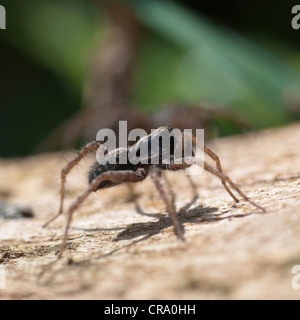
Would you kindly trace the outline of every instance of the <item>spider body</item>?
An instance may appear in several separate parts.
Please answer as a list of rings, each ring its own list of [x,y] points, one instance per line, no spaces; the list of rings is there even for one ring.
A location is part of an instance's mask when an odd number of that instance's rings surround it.
[[[139,165],[134,165],[130,163],[124,164],[116,163],[118,164],[99,164],[97,161],[90,169],[88,173],[88,183],[91,184],[94,179],[106,172],[110,172],[129,171],[135,171],[135,172],[141,169],[145,169],[145,166]],[[116,186],[122,183],[123,182],[114,182],[110,180],[106,180],[101,182],[97,188],[97,190]]]
[[[132,181],[132,183],[142,182],[148,175],[150,170],[155,167],[163,170],[180,171],[190,166],[191,165],[185,164],[176,166],[175,164],[172,165],[173,160],[171,156],[171,160],[170,164],[165,164],[161,163],[157,164],[151,164],[147,165],[138,163],[139,164],[130,164],[132,163],[122,164],[119,163],[115,164],[111,164],[107,163],[106,165],[96,162],[90,169],[88,173],[88,183],[91,184],[94,179],[102,175],[103,173],[108,172],[132,171],[141,173],[141,180],[137,181]],[[102,189],[116,186],[128,182],[126,181],[114,182],[108,179],[109,180],[102,181],[98,186],[96,191]]]
[[[88,175],[88,188],[76,200],[68,209],[68,218],[62,245],[58,258],[61,257],[67,241],[68,233],[71,223],[72,217],[75,211],[81,204],[92,192],[126,183],[136,183],[144,181],[149,175],[166,206],[166,210],[172,220],[174,227],[174,231],[180,240],[184,240],[184,230],[177,218],[175,210],[169,196],[162,183],[162,171],[166,170],[173,171],[183,170],[194,164],[200,164],[195,157],[192,163],[184,158],[182,149],[180,149],[179,156],[182,160],[178,162],[178,154],[176,152],[179,142],[190,141],[194,147],[199,147],[197,137],[188,134],[182,133],[179,140],[170,135],[168,144],[163,143],[162,134],[170,134],[174,129],[167,127],[160,127],[148,135],[143,137],[135,144],[128,148],[121,148],[115,149],[102,156],[90,169]],[[216,176],[221,180],[224,187],[236,203],[239,201],[228,186],[228,184],[244,199],[260,210],[265,211],[262,207],[250,200],[230,178],[223,173],[220,161],[217,155],[210,150],[205,144],[199,145],[203,150],[216,164],[216,168],[209,166],[205,160],[201,164],[205,170]],[[65,186],[66,176],[79,161],[87,155],[90,150],[98,151],[103,146],[97,141],[89,143],[81,149],[76,158],[71,161],[61,172],[61,191],[60,208],[58,214],[45,224],[46,226],[62,214],[65,190]],[[195,154],[193,150],[192,154],[193,158]]]
[[[167,127],[161,127],[150,134],[142,138],[135,144],[131,147],[127,148],[120,148],[113,150],[104,156],[102,161],[94,164],[89,171],[88,176],[88,183],[91,184],[94,179],[106,172],[123,172],[127,171],[136,172],[141,175],[141,180],[131,182],[141,182],[147,177],[152,167],[158,168],[162,170],[170,170],[174,171],[178,170],[182,170],[190,166],[183,161],[179,166],[176,166],[174,162],[175,142],[174,137],[170,135],[170,142],[167,147],[163,145],[162,139],[157,139],[165,133],[172,133],[173,128]],[[118,185],[122,183],[122,181],[118,182],[109,180],[103,180],[96,189],[98,190]],[[138,159],[133,156],[131,159],[130,154],[140,156],[141,150],[146,150],[144,157]],[[126,162],[121,164],[120,158],[125,156]],[[112,163],[111,159],[115,159],[114,163]],[[146,163],[142,163],[142,160],[146,160]],[[123,181],[127,183],[131,181]]]

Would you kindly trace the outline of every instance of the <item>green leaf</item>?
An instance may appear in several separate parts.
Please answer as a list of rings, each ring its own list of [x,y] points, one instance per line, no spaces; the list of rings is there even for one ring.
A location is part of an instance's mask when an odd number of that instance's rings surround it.
[[[287,63],[235,33],[214,24],[203,17],[188,10],[174,2],[151,0],[135,1],[127,1],[132,4],[141,21],[153,32],[157,33],[167,41],[181,48],[184,53],[173,70],[168,72],[172,75],[171,83],[178,82],[176,86],[177,92],[175,97],[188,102],[209,100],[235,109],[242,114],[245,114],[252,125],[258,127],[277,125],[288,121],[290,117],[282,102],[288,91],[290,93],[300,86],[300,75]],[[159,80],[163,76],[162,71],[158,70],[155,77]]]

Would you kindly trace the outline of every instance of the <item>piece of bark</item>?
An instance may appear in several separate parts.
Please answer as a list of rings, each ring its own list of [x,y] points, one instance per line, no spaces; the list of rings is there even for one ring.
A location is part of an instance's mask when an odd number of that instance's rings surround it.
[[[6,290],[0,290],[0,298],[17,299],[27,298],[36,299],[209,299],[300,299],[300,291],[293,288],[293,267],[300,264],[300,124],[296,123],[285,127],[268,130],[258,133],[219,139],[211,142],[210,146],[220,157],[224,170],[242,189],[250,198],[266,208],[267,212],[263,214],[244,201],[235,206],[219,180],[205,173],[192,177],[198,191],[198,198],[193,202],[194,194],[187,180],[180,174],[167,175],[176,196],[176,206],[179,217],[185,228],[186,243],[177,240],[163,204],[148,179],[136,188],[140,210],[136,210],[135,205],[129,201],[128,189],[124,186],[118,187],[93,194],[76,213],[70,232],[68,247],[63,260],[47,269],[43,267],[55,260],[64,229],[65,218],[60,218],[49,229],[42,229],[42,224],[58,210],[59,200],[58,196],[60,169],[66,164],[62,157],[69,159],[73,158],[73,153],[57,154],[48,154],[17,160],[0,160],[1,191],[10,190],[10,201],[15,204],[30,203],[35,213],[34,219],[10,220],[0,220],[0,267],[6,270]],[[69,176],[67,206],[86,188],[86,171],[94,158],[93,154]]]

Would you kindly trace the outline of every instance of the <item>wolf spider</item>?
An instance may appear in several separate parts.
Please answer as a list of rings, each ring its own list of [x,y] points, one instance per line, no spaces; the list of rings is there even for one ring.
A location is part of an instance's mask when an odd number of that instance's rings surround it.
[[[183,157],[180,164],[174,162],[174,151],[176,146],[171,141],[170,148],[170,161],[167,163],[161,160],[163,151],[160,144],[156,155],[159,159],[158,164],[154,164],[150,163],[146,164],[139,163],[133,164],[128,161],[124,164],[119,163],[120,156],[125,154],[128,160],[128,153],[130,148],[135,147],[139,147],[143,144],[147,145],[149,161],[155,155],[150,153],[151,145],[151,139],[157,134],[165,130],[171,133],[173,129],[168,127],[160,127],[147,136],[140,139],[136,144],[129,148],[118,148],[104,155],[104,159],[108,160],[110,157],[115,156],[116,164],[112,164],[108,161],[104,164],[97,162],[92,166],[89,172],[88,177],[89,186],[77,199],[69,208],[67,214],[68,218],[62,243],[61,248],[58,254],[58,259],[62,257],[63,252],[67,242],[68,234],[74,212],[91,193],[106,188],[111,187],[125,183],[133,183],[142,182],[149,174],[166,207],[166,209],[174,225],[174,231],[178,238],[184,241],[184,230],[177,218],[175,210],[162,183],[162,170],[176,171],[185,169],[189,167],[193,164],[201,165],[194,156],[193,163],[189,162]],[[224,187],[237,204],[239,201],[229,188],[228,184],[245,200],[260,210],[264,211],[266,210],[248,198],[230,178],[223,173],[219,157],[205,145],[201,145],[205,154],[207,154],[216,164],[216,169],[205,162],[201,163],[206,171],[220,178]],[[43,227],[46,227],[63,213],[63,208],[65,193],[65,184],[67,175],[81,159],[83,159],[92,149],[96,151],[103,146],[97,140],[89,143],[81,149],[77,156],[62,169],[61,176],[61,190],[60,205],[58,214],[48,221]],[[182,132],[182,139],[188,139],[194,147],[200,141],[193,135],[188,135]]]

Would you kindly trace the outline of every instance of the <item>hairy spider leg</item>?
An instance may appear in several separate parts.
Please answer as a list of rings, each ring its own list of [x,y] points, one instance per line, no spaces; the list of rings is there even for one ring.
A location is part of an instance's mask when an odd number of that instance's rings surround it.
[[[193,163],[201,166],[202,165],[203,166],[205,170],[220,178],[223,184],[226,182],[246,201],[248,202],[263,212],[267,211],[262,207],[254,202],[255,201],[250,200],[232,180],[222,172],[213,168],[205,162],[204,163],[200,162],[199,163],[199,159],[195,159]],[[182,165],[174,164],[170,165],[170,170],[176,171],[182,169],[186,168],[186,166],[184,162],[184,159],[182,159]]]
[[[162,171],[163,170],[160,170],[162,175],[162,178],[165,182],[168,189],[169,193],[171,196],[171,204],[173,208],[174,211],[176,211],[175,203],[176,199],[175,198],[175,194],[171,186],[171,184],[167,176],[167,173]]]
[[[171,202],[174,209],[176,212],[176,208],[175,204],[176,200],[175,194],[173,190],[170,182],[165,171],[162,171],[163,176],[163,180],[165,181],[168,188],[168,190],[171,196]],[[185,175],[186,178],[189,184],[190,185],[194,195],[193,198],[193,203],[197,200],[199,196],[198,197],[197,187],[192,179],[190,175]]]
[[[63,208],[65,193],[65,186],[66,178],[67,176],[74,167],[88,154],[90,150],[95,150],[96,152],[101,145],[100,142],[94,141],[89,143],[84,147],[82,148],[76,157],[72,160],[62,169],[61,174],[61,180],[60,201],[60,205],[58,214],[53,217],[47,222],[42,227],[46,227],[60,216],[63,212]]]
[[[196,136],[185,133],[184,135],[183,133],[183,139],[186,135],[189,139],[191,139],[195,146],[199,146],[203,147],[204,152],[213,160],[214,160],[218,169],[222,174],[223,172],[223,171],[219,157],[211,150],[204,144],[205,145],[201,146],[202,145],[200,141],[198,140]],[[226,190],[234,200],[234,201],[238,203],[239,201],[231,191],[226,184],[226,181],[221,180],[224,187]]]
[[[105,172],[94,179],[84,193],[81,194],[77,199],[69,208],[67,214],[67,223],[64,234],[63,239],[60,250],[58,255],[58,259],[61,258],[67,242],[69,230],[74,212],[79,206],[91,193],[96,191],[102,181],[109,180],[116,183],[134,183],[142,181],[146,178],[148,172],[144,171],[137,172],[128,170],[129,171],[111,171]]]
[[[232,188],[236,190],[244,200],[250,203],[254,206],[260,210],[264,212],[266,211],[265,209],[248,198],[239,188],[235,183],[233,183],[231,179],[227,176],[223,174],[223,172],[218,171],[213,168],[207,164],[205,162],[204,165],[204,169],[209,172],[220,178],[223,181],[221,182],[226,182],[230,184]]]
[[[162,182],[162,173],[160,168],[156,166],[154,166],[150,168],[150,176],[155,185],[167,208],[167,211],[173,223],[174,227],[174,231],[177,236],[180,240],[185,241],[184,236],[184,230],[182,226],[179,222],[175,211],[171,201],[169,200],[167,195],[163,187]]]

